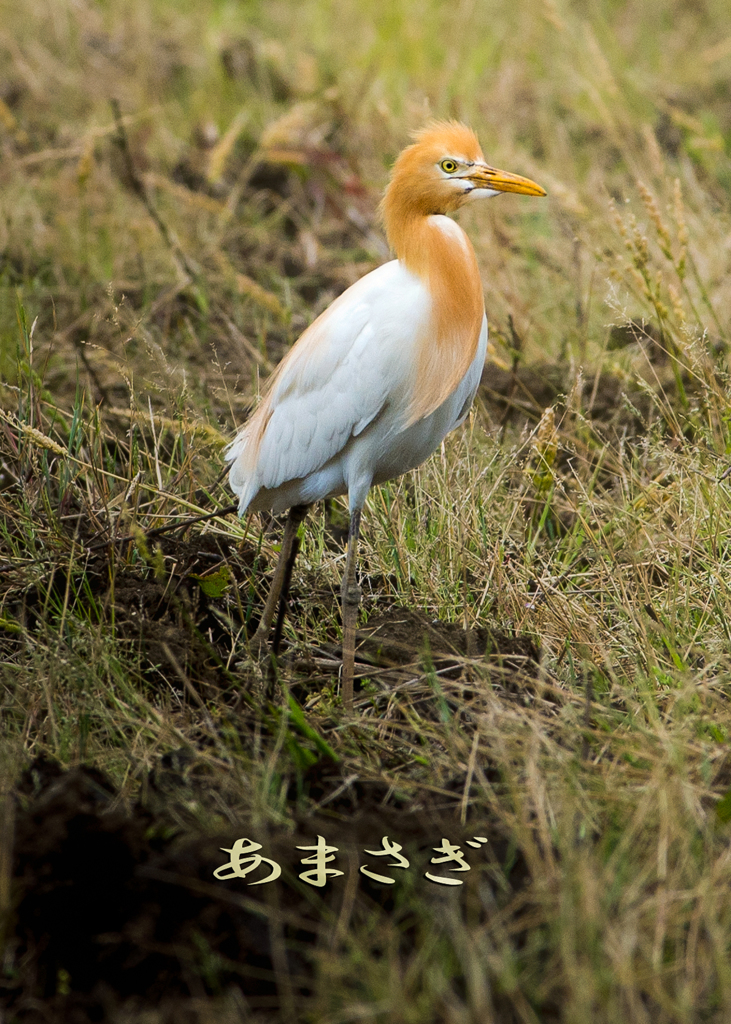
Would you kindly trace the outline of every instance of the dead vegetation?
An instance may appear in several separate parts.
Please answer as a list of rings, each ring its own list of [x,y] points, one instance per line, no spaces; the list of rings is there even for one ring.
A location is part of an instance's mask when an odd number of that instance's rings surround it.
[[[0,668],[2,683],[0,894],[3,945],[0,1005],[9,1020],[419,1022],[722,1022],[729,1018],[730,677],[729,406],[728,14],[720,0],[668,13],[665,2],[597,7],[583,19],[555,4],[465,10],[457,31],[441,5],[396,3],[388,20],[375,5],[347,5],[336,41],[319,0],[241,18],[138,0],[122,10],[81,3],[4,13],[0,35]],[[263,679],[248,650],[280,539],[278,523],[233,517],[219,452],[255,402],[259,384],[306,324],[345,287],[387,256],[375,212],[390,159],[430,111],[471,120],[496,163],[532,176],[550,191],[544,210],[521,209],[506,197],[464,216],[483,268],[493,349],[472,419],[422,470],[372,492],[364,533],[355,719],[344,717],[339,690],[339,588],[345,508],[337,502],[313,513],[303,534],[274,680]],[[258,888],[213,877],[235,841],[246,836],[283,869],[278,881]],[[442,840],[461,846],[471,870],[450,890],[423,877]],[[410,866],[382,885],[358,871],[385,836],[401,845]],[[329,883],[318,890],[301,879],[303,851],[321,836],[337,850]]]

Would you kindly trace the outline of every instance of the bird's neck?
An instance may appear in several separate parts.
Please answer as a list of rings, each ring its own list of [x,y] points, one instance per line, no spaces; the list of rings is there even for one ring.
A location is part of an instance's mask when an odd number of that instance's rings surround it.
[[[484,303],[481,279],[474,250],[467,236],[458,224],[445,216],[433,214],[405,217],[387,224],[389,240],[399,260],[412,272],[423,280],[432,297],[432,313],[428,330],[420,345],[416,391],[409,418],[412,422],[432,412],[456,389],[475,357],[484,315]]]
[[[419,214],[412,211],[387,210],[386,228],[389,242],[400,262],[423,280],[432,295],[438,320],[447,316],[451,322],[464,325],[465,329],[477,319],[481,322],[484,306],[481,280],[474,250],[468,237],[456,222],[442,214]]]

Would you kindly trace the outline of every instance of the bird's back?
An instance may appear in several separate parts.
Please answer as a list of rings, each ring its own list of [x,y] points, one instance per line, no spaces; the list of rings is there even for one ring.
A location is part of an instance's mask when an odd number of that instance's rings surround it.
[[[372,271],[342,294],[303,334],[274,372],[259,406],[227,451],[226,458],[232,463],[230,477],[233,490],[240,497],[241,511],[247,508],[281,511],[294,504],[312,501],[347,490],[341,456],[357,447],[364,451],[370,425],[377,419],[386,420],[395,432],[404,416],[405,402],[413,387],[414,348],[417,337],[427,329],[431,301],[422,281],[395,260]]]
[[[423,462],[455,424],[467,396],[472,397],[485,358],[486,326],[468,369],[437,408],[413,422],[414,394],[419,385],[420,353],[425,345],[433,344],[434,301],[424,281],[395,259],[371,272],[346,291],[304,333],[273,374],[261,404],[225,454],[231,463],[230,484],[240,499],[240,509],[282,511],[294,504],[305,504],[350,491],[352,501],[362,502],[370,485],[400,474]]]

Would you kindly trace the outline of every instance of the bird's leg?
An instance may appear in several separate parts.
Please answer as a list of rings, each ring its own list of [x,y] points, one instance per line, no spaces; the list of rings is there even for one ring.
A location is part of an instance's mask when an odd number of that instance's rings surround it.
[[[285,525],[281,549],[274,576],[259,625],[253,638],[253,642],[261,649],[267,641],[275,611],[281,594],[287,592],[297,548],[296,541],[299,526],[306,516],[309,506],[305,505],[296,505],[291,508]],[[285,591],[284,587],[285,579],[288,584]]]
[[[292,572],[300,546],[299,536],[296,532],[285,568],[284,578],[281,590],[278,609],[271,646],[272,653],[277,659],[281,640],[284,620],[287,609]]]
[[[357,550],[360,525],[361,510],[357,509],[351,512],[349,530],[345,572],[342,584],[343,661],[343,699],[346,712],[352,714],[355,647],[355,638],[358,610],[361,598],[361,590],[356,581],[356,572]]]

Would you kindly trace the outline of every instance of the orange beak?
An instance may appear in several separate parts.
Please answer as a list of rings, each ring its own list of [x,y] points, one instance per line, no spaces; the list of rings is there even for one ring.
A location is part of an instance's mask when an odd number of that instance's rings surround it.
[[[473,184],[475,188],[486,189],[496,191],[517,193],[535,196],[545,196],[547,191],[531,180],[516,174],[496,169],[487,165],[477,165],[464,177]]]

